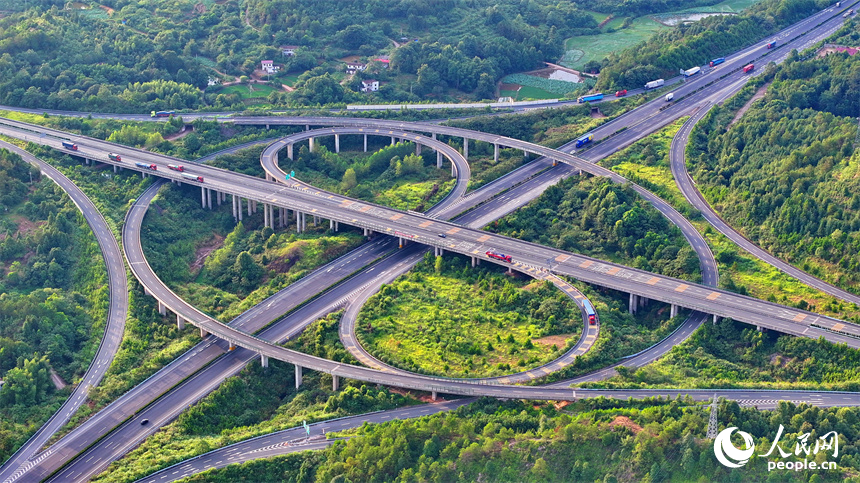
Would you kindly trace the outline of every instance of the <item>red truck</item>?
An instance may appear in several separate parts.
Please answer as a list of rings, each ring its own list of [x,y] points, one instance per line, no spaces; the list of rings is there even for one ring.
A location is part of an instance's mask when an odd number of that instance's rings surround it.
[[[617,97],[621,97],[626,96],[626,95],[628,91],[626,89],[622,90],[616,91],[615,96]]]
[[[755,67],[754,64],[750,64],[742,68],[744,73],[748,73],[752,71]]]
[[[168,168],[175,171],[182,172],[184,171],[184,166],[180,165],[168,164]]]
[[[512,263],[512,257],[510,256],[497,253],[491,251],[487,251],[486,254],[488,257],[503,261],[508,263]]]

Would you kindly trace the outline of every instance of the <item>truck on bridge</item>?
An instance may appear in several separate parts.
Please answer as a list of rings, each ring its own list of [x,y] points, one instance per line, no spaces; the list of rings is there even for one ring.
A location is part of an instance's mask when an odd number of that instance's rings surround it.
[[[175,111],[151,111],[151,117],[172,117],[175,115]]]
[[[138,162],[134,164],[140,168],[151,170],[157,170],[157,166],[154,164],[149,164]]]
[[[200,176],[184,172],[180,175],[185,179],[202,183],[204,181],[202,176]]]
[[[65,141],[62,141],[62,146],[70,150],[76,151],[78,150],[78,146],[74,143]]]
[[[512,263],[512,258],[511,256],[493,252],[494,251],[487,251],[486,254],[488,257],[503,261],[508,263]]]
[[[182,172],[184,171],[184,166],[180,165],[170,164],[168,164],[168,168],[175,171]]]
[[[585,299],[583,301],[583,307],[585,311],[588,318],[589,325],[596,325],[598,321],[596,312],[589,300]]]
[[[121,160],[121,156],[117,154],[109,153],[108,152],[108,156],[109,160],[117,162],[120,162]]]

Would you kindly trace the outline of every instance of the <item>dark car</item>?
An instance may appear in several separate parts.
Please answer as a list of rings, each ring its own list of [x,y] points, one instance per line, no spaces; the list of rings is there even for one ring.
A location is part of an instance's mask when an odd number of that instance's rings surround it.
[[[142,425],[146,425],[150,422],[149,421],[148,419],[145,419],[141,420],[140,424]]]
[[[442,238],[446,238],[446,235],[443,233],[439,233],[438,236]]]

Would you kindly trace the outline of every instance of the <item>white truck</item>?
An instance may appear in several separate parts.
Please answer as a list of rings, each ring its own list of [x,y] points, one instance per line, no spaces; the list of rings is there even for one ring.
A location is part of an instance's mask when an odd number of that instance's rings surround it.
[[[680,73],[685,77],[689,77],[697,74],[701,71],[701,67],[697,66],[690,69],[686,70],[681,69]]]
[[[655,88],[662,87],[665,83],[664,79],[656,79],[658,80],[651,81],[645,84],[644,86],[645,90],[653,89]]]
[[[674,98],[674,93],[668,93],[665,97],[666,102],[669,102],[673,100]]]

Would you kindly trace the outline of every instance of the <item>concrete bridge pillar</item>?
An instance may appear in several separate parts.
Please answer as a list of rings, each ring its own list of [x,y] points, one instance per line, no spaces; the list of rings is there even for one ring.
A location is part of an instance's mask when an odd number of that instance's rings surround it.
[[[237,206],[238,220],[241,222],[243,219],[243,213],[242,198],[238,196],[237,201]]]
[[[338,391],[339,389],[339,376],[332,374],[332,390],[334,391]]]
[[[301,386],[302,380],[302,367],[298,365],[295,365],[295,386],[297,390]]]
[[[552,160],[552,166],[554,167],[558,165],[558,160],[554,158]]]
[[[456,172],[457,174],[456,168],[456,164],[452,162],[451,165],[451,175],[452,177],[456,177]]]
[[[216,194],[216,198],[217,206],[221,206],[223,193],[218,191],[216,191],[215,194]]]
[[[391,141],[390,145],[393,146],[395,143],[395,137],[393,136],[391,136]]]
[[[235,195],[231,195],[232,203],[232,214],[235,222],[237,219],[236,198],[236,196]]]
[[[264,227],[268,227],[269,225],[269,212],[268,205],[264,203]]]
[[[643,296],[640,296],[638,297],[639,301],[639,307],[645,307],[649,299]]]
[[[757,331],[760,332],[764,332],[764,328],[761,326],[756,326]]]
[[[431,399],[432,401],[436,401],[437,399],[437,390],[436,392],[435,390],[431,392]]]
[[[256,200],[252,200],[253,212],[253,213],[257,213],[258,209],[258,203]]]
[[[463,142],[463,153],[462,151],[463,156],[467,161],[468,159],[468,138],[463,137]]]
[[[314,150],[314,138],[312,137],[313,138],[309,138],[309,152],[313,152]]]
[[[432,133],[432,138],[433,140],[437,140],[437,133]]]
[[[673,318],[677,316],[678,314],[678,306],[674,304],[671,304],[670,313],[670,318]]]
[[[286,145],[287,153],[287,157],[291,160],[293,160],[293,145],[294,144],[290,143]]]
[[[403,248],[404,244],[405,244],[404,241],[403,237],[398,237],[399,241],[399,248]]]
[[[162,303],[159,300],[158,305],[158,310],[160,315],[165,316],[166,314],[166,306]]]
[[[317,226],[317,224],[321,222],[319,217],[317,215],[313,215],[313,226]]]
[[[118,172],[118,167],[119,166],[115,165],[113,167],[113,172],[116,173]]]
[[[177,316],[177,324],[178,330],[184,330],[185,326],[185,321],[178,313]]]
[[[421,153],[422,145],[416,142],[416,155],[421,155]]]
[[[363,151],[366,152],[367,152],[367,134],[364,134],[363,137]]]
[[[528,158],[528,152],[525,150],[523,150],[523,159]]]
[[[713,324],[717,324],[720,318],[718,315],[714,314],[713,315]]]
[[[303,213],[302,214],[301,220],[302,222],[302,232],[305,232],[306,230],[306,220],[307,214]]]
[[[228,350],[231,351],[235,350],[237,346],[236,346],[235,342],[231,341],[228,341]]]
[[[634,294],[630,293],[629,296],[629,312],[630,314],[634,314],[636,313],[637,303],[637,296]]]
[[[310,126],[306,124],[305,127],[305,131],[309,131],[310,130]]]
[[[284,208],[280,208],[280,210],[279,223],[281,228],[285,227],[286,223],[286,209]]]
[[[513,272],[512,267],[509,266],[508,269],[507,273],[510,274],[514,273]]]
[[[296,212],[296,222],[297,226],[296,227],[297,233],[301,233],[302,231],[302,213],[297,211]]]
[[[334,136],[335,142],[335,153],[339,153],[340,149],[340,136],[339,134],[335,134]]]
[[[207,194],[207,205],[208,209],[212,210],[212,192],[211,188],[206,190]]]
[[[498,163],[499,159],[500,149],[500,147],[498,143],[495,143],[494,146],[494,163]]]
[[[441,169],[442,165],[442,156],[441,152],[437,151],[437,169]]]
[[[328,228],[332,231],[335,231],[334,220],[330,219],[330,228]]]
[[[268,368],[269,366],[269,358],[266,356],[262,354],[260,356],[261,366],[264,368]]]
[[[249,197],[247,200],[246,198],[247,206],[247,215],[250,216],[252,215],[252,207],[253,203],[251,199]]]
[[[206,207],[206,189],[205,187],[201,187],[201,207],[204,208]]]
[[[200,330],[200,337],[203,338],[207,337],[209,334],[206,330],[201,327],[199,330]]]

